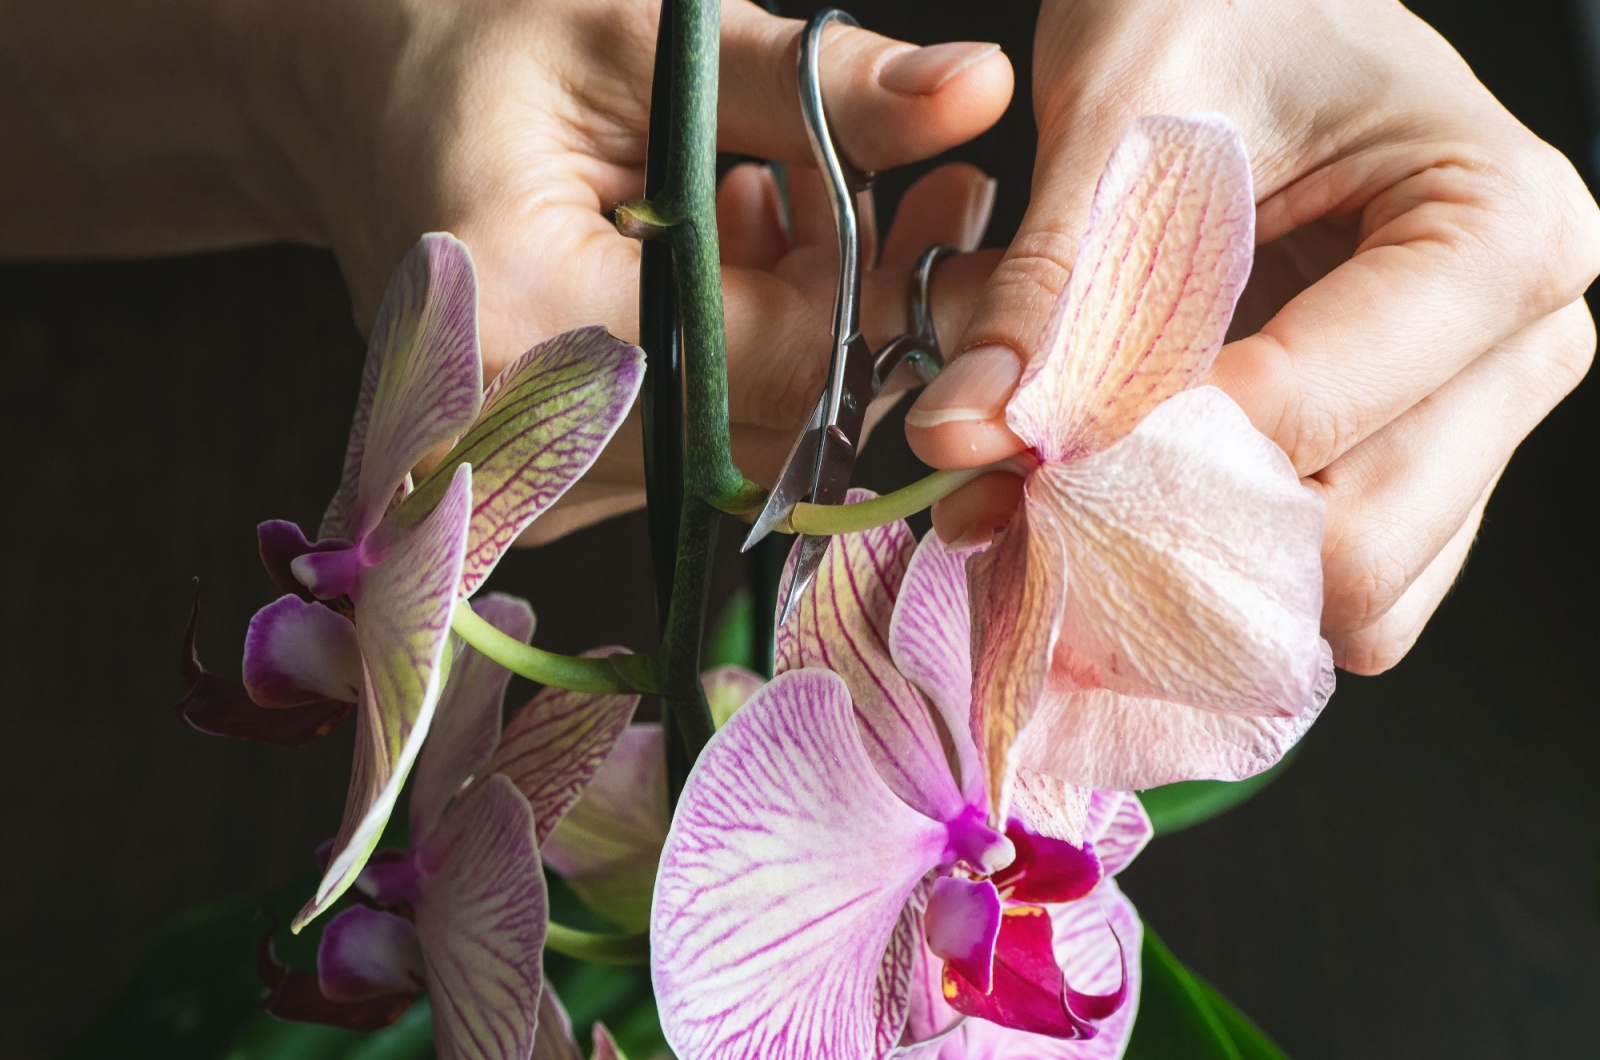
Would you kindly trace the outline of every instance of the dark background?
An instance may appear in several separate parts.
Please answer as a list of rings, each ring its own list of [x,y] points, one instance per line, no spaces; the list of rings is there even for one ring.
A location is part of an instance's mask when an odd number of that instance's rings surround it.
[[[0,1053],[12,1059],[53,1056],[118,989],[143,948],[178,910],[305,871],[314,845],[335,830],[348,770],[350,727],[309,751],[277,752],[198,736],[172,720],[177,652],[193,574],[206,586],[201,651],[218,671],[233,673],[249,614],[273,594],[253,555],[253,524],[269,516],[314,524],[335,484],[362,353],[336,269],[325,253],[278,247],[168,261],[0,266],[0,438],[8,455],[0,480]],[[1177,953],[1249,1012],[1296,1058],[1600,1057],[1600,712],[1593,507],[1598,388],[1591,378],[1523,446],[1495,495],[1466,575],[1405,663],[1378,679],[1348,678],[1282,781],[1232,815],[1153,845],[1123,879],[1142,911]],[[1593,130],[1582,11],[1553,3],[1429,2],[1412,6],[1446,35],[1514,114],[1586,167]],[[643,519],[629,516],[504,563],[494,582],[534,601],[544,647],[571,652],[602,642],[652,643]],[[1020,99],[1001,126],[961,153],[1002,180],[991,242],[1007,238],[1024,207],[1033,145],[1027,93],[1032,4],[855,3],[865,25],[911,40],[1001,40],[1019,70]],[[883,429],[865,477],[889,485],[909,475],[897,429]]]

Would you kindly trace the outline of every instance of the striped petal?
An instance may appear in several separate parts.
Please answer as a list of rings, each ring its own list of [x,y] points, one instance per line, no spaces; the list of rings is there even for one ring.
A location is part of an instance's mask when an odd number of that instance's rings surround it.
[[[667,835],[670,816],[665,773],[662,728],[657,724],[629,725],[580,797],[541,844],[541,854],[588,906],[630,932],[647,930],[656,870]]]
[[[893,1052],[901,1040],[907,1027],[913,1002],[918,953],[924,944],[922,902],[914,891],[912,897],[902,909],[886,949],[875,986],[873,1000],[876,1046],[874,1057],[886,1057]]]
[[[1019,762],[1013,764],[1010,776],[1010,819],[1021,821],[1032,833],[1075,844],[1085,843],[1088,833],[1091,790],[1039,772]]]
[[[874,994],[890,938],[916,882],[942,859],[947,829],[908,807],[887,787],[866,753],[844,681],[830,672],[807,669],[786,672],[764,687],[710,742],[687,781],[669,835],[656,888],[651,931],[652,975],[666,1036],[676,1055],[693,1060],[854,1060],[877,1055],[877,1016]]]
[[[900,587],[889,629],[889,648],[896,668],[927,696],[941,716],[951,739],[963,795],[968,804],[980,804],[986,795],[980,757],[972,736],[972,640],[966,553],[952,552],[936,534],[928,533],[916,547]]]
[[[764,679],[758,674],[744,667],[730,664],[714,668],[702,674],[702,684],[715,726],[720,727],[764,684]]]
[[[242,680],[251,698],[262,707],[289,708],[330,700],[352,703],[358,699],[362,680],[361,660],[356,631],[350,620],[320,603],[308,602],[296,595],[285,595],[255,613],[246,632]]]
[[[441,674],[464,553],[470,497],[470,468],[461,468],[441,503],[414,527],[394,526],[400,520],[386,521],[377,534],[384,558],[363,570],[359,596],[355,603],[355,623],[366,679],[358,710],[361,725],[344,816],[333,846],[331,860],[313,899],[299,912],[292,926],[297,931],[320,913],[353,882],[380,837],[430,725],[441,690]]]
[[[1220,114],[1185,117],[1150,116],[1134,122],[1123,135],[1103,171],[1074,268],[1043,339],[1007,408],[1008,425],[1046,461],[1068,460],[1106,448],[1128,434],[1164,400],[1193,384],[1212,364],[1249,271],[1254,244],[1254,204],[1248,159],[1238,131]]]
[[[1106,878],[1114,876],[1123,870],[1153,837],[1153,828],[1142,803],[1132,791],[1095,790],[1089,799],[1087,836],[1101,862]]]
[[[992,819],[1004,822],[1010,815],[1013,746],[1032,717],[1045,686],[1050,656],[1058,635],[1066,586],[1065,557],[1054,510],[1026,503],[988,550],[974,554],[967,562],[971,590],[974,654],[972,733],[983,760],[992,807]]]
[[[1046,694],[1036,719],[1017,748],[1018,759],[1029,768],[1079,784],[1114,790],[1138,790],[1188,779],[1240,780],[1271,768],[1301,737],[1318,716],[1333,690],[1334,674],[1329,651],[1324,644],[1321,674],[1308,706],[1291,717],[1266,717],[1225,714],[1161,700],[1146,699],[1100,690]]]
[[[533,348],[502,371],[485,393],[482,413],[438,469],[418,487],[418,502],[427,506],[459,462],[473,466],[474,498],[468,554],[462,585],[463,596],[473,594],[517,536],[589,469],[628,414],[643,379],[644,355],[637,347],[619,341],[599,326],[565,332]]]
[[[543,984],[542,953],[548,918],[546,891],[534,833],[533,817],[525,799],[505,777],[494,775],[475,785],[445,814],[418,854],[437,871],[422,881],[414,907],[423,954],[440,1060],[502,1060],[529,1056],[533,1047]]]
[[[318,948],[317,967],[320,990],[328,999],[338,1002],[358,1002],[396,993],[420,993],[424,987],[423,960],[414,924],[402,916],[357,904],[328,921]]]
[[[474,267],[466,246],[449,233],[428,233],[401,261],[390,281],[373,328],[340,488],[324,517],[320,536],[360,540],[377,525],[414,466],[433,448],[463,433],[477,416],[482,400],[481,362],[477,331],[477,291]]]
[[[488,659],[472,647],[456,640],[450,674],[440,697],[430,735],[418,762],[410,803],[412,839],[429,832],[448,803],[483,766],[495,750],[500,735],[504,696],[511,676],[510,671]],[[494,627],[525,644],[532,638],[535,622],[533,612],[525,600],[501,594],[491,594],[472,602],[473,609]]]
[[[1309,709],[1321,672],[1323,503],[1300,482],[1284,452],[1254,428],[1241,410],[1223,392],[1207,386],[1172,398],[1150,415],[1135,432],[1109,450],[1070,464],[1046,464],[1029,476],[1025,499],[1030,525],[1065,552],[1067,577],[1057,668],[1071,683],[1243,715],[1292,717]],[[1034,514],[1047,511],[1051,518],[1034,521]]]
[[[583,1055],[576,1042],[570,1018],[551,986],[546,982],[542,993],[538,1010],[537,1028],[530,1060],[583,1060]]]
[[[540,845],[584,792],[628,725],[638,701],[638,695],[596,695],[546,687],[512,717],[485,771],[507,775],[531,804],[537,824],[537,837]],[[623,650],[614,648],[585,653],[589,655],[611,654]]]
[[[956,817],[967,804],[953,778],[939,733],[925,699],[895,665],[889,650],[889,633],[895,605],[916,541],[906,523],[898,521],[863,532],[836,536],[829,543],[818,570],[789,621],[778,628],[775,649],[775,673],[813,666],[837,672],[849,689],[868,754],[889,787],[915,809],[942,821]],[[795,545],[778,599],[783,600],[800,545]]]

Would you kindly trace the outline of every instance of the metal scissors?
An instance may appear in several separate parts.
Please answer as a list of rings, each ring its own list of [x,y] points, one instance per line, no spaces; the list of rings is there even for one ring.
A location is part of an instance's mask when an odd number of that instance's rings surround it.
[[[838,235],[839,273],[833,312],[831,359],[828,378],[808,422],[792,448],[783,471],[742,546],[746,551],[786,520],[797,503],[841,504],[846,498],[868,405],[902,361],[915,367],[923,383],[930,381],[943,364],[930,308],[930,284],[933,265],[956,249],[939,243],[926,249],[912,273],[912,331],[896,337],[875,354],[859,330],[863,265],[862,216],[870,217],[870,196],[874,174],[862,172],[846,161],[832,138],[821,91],[819,60],[823,31],[831,22],[858,25],[848,13],[830,9],[813,16],[802,36],[798,64],[800,102],[815,160],[827,186]],[[830,538],[802,534],[798,546],[798,557],[779,620],[786,621],[819,567]]]

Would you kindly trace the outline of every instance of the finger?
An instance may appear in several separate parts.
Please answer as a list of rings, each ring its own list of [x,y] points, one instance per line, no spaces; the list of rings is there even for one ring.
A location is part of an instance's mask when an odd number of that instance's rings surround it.
[[[947,544],[956,549],[971,547],[986,543],[992,538],[993,533],[1011,519],[1022,501],[1024,478],[1009,471],[993,471],[980,476],[936,503],[932,509],[933,528]]]
[[[1258,427],[1282,446],[1303,476],[1321,468],[1416,404],[1488,349],[1578,297],[1600,270],[1600,214],[1569,163],[1540,144],[1536,177],[1526,179],[1471,166],[1438,164],[1399,180],[1368,203],[1362,213],[1363,240],[1355,255],[1291,301],[1256,334],[1223,348],[1212,379],[1236,398]],[[1316,175],[1279,196],[1315,195]]]
[[[1476,361],[1424,401],[1338,459],[1311,480],[1328,500],[1323,629],[1349,633],[1377,623],[1455,536],[1475,503],[1526,435],[1582,377],[1595,350],[1594,325],[1581,299],[1513,337]]]
[[[1012,67],[997,45],[966,42],[917,47],[856,28],[836,26],[827,30],[820,58],[823,94],[833,135],[850,162],[867,171],[887,169],[936,154],[982,133],[1000,117],[1009,101],[1013,82]],[[810,163],[813,157],[799,106],[797,72],[798,44],[804,23],[773,17],[745,0],[727,0],[723,5],[719,139],[723,150],[794,163]]]
[[[768,165],[746,163],[736,166],[727,173],[718,189],[716,209],[722,261],[725,265],[755,269],[772,269],[789,249],[789,241],[785,231],[776,182]]]
[[[914,183],[902,197],[884,245],[881,265],[911,267],[927,247],[939,243],[949,244],[964,252],[977,250],[992,216],[997,183],[977,167],[964,163],[951,163],[933,170]]]
[[[1475,540],[1493,482],[1491,482],[1466,519],[1436,557],[1378,622],[1361,630],[1327,634],[1335,664],[1350,673],[1369,676],[1381,673],[1393,667],[1409,652],[1433,614],[1454,585]]]

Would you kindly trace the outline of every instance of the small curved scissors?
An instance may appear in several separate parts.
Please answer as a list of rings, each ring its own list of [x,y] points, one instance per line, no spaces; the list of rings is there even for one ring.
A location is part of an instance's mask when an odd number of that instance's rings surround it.
[[[838,234],[840,266],[833,313],[831,361],[827,381],[808,422],[793,447],[782,472],[742,547],[746,551],[787,519],[797,503],[842,504],[846,498],[868,405],[901,362],[909,362],[926,384],[943,364],[930,307],[931,273],[938,260],[957,251],[951,246],[936,243],[921,254],[912,274],[912,330],[895,338],[874,354],[860,331],[860,304],[863,272],[861,218],[868,215],[873,175],[856,169],[844,159],[832,137],[821,93],[819,58],[823,31],[829,23],[858,24],[847,12],[829,9],[814,15],[801,38],[798,67],[801,108],[818,168],[826,182]],[[786,621],[819,567],[829,540],[826,536],[801,535],[795,567],[779,620]]]

